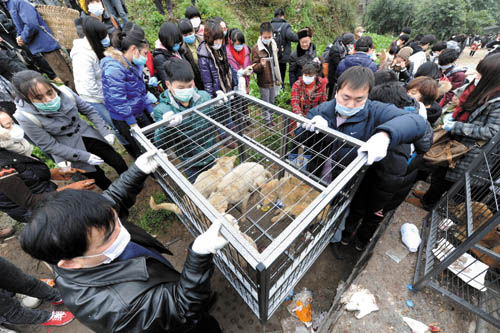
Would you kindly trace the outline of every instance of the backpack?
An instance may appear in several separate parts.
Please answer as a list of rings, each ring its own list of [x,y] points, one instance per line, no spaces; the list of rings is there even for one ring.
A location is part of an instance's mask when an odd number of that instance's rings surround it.
[[[286,29],[289,25],[289,23],[281,23],[278,29],[273,29],[273,37],[276,43],[278,50],[278,59],[282,59],[285,49],[286,40],[283,36],[283,29],[284,27],[286,32]]]
[[[324,63],[327,63],[328,61],[329,54],[332,47],[333,47],[333,43],[329,43],[325,48],[323,53],[322,54],[321,58],[322,58]]]

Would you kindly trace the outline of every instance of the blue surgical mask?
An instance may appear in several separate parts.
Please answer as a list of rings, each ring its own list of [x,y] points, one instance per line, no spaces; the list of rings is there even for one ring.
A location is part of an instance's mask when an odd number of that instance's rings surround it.
[[[220,43],[216,44],[214,43],[212,47],[214,50],[219,50],[222,46],[222,44],[218,44]]]
[[[450,65],[446,65],[440,66],[442,65],[438,66],[443,70],[446,70],[452,67],[454,65],[452,64],[448,64]]]
[[[176,52],[180,49],[180,43],[177,43],[173,45],[172,49],[175,53]]]
[[[148,59],[144,56],[140,55],[138,58],[134,57],[133,58],[133,63],[137,66],[142,67],[146,64],[147,60]]]
[[[106,36],[105,38],[101,40],[101,43],[104,48],[106,48],[110,46],[110,40],[109,36]]]
[[[50,112],[56,112],[60,109],[61,103],[61,99],[59,95],[56,96],[56,97],[49,102],[43,103],[33,103],[34,106],[41,111]]]
[[[194,94],[195,91],[194,88],[187,88],[183,89],[174,89],[174,94],[175,98],[182,102],[189,102],[192,98]]]
[[[344,106],[337,102],[335,108],[337,113],[342,116],[348,117],[352,117],[364,108],[365,104],[362,105],[362,106],[354,108],[349,108]]]
[[[194,44],[195,42],[195,35],[193,32],[193,34],[186,36],[183,37],[184,41],[185,42],[190,45]]]
[[[261,38],[261,39],[263,43],[263,44],[267,45],[270,44],[272,39],[267,39]]]
[[[234,49],[238,52],[242,51],[242,50],[244,46],[245,45],[242,44],[238,45],[233,45]]]

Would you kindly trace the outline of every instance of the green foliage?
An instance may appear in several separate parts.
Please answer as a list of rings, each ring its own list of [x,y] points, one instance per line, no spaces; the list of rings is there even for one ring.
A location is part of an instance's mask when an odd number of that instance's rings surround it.
[[[461,33],[465,25],[466,17],[466,5],[465,0],[424,0],[419,6],[416,15],[414,25],[417,30],[423,33],[433,33],[439,38],[443,39],[448,38],[455,34]]]
[[[166,232],[169,226],[172,225],[173,219],[175,218],[175,214],[172,212],[164,210],[155,211],[148,207],[146,207],[144,212],[140,215],[138,219],[135,219],[137,224],[149,233],[155,233]],[[157,203],[166,202],[166,197],[163,192],[158,192],[153,195],[153,197]],[[132,210],[137,208],[135,206]]]
[[[50,169],[55,168],[57,167],[56,163],[46,154],[39,148],[36,146],[35,145],[32,154],[38,158],[46,164]]]
[[[484,31],[484,27],[490,26],[495,24],[495,20],[491,14],[488,10],[480,10],[476,11],[472,10],[469,10],[466,15],[465,30],[466,33],[475,34],[482,34]]]
[[[134,0],[127,2],[128,9],[130,14],[129,19],[133,21],[143,28],[145,32],[147,40],[149,41],[151,49],[154,49],[154,44],[158,37],[158,32],[160,27],[166,20],[164,16],[159,13],[154,5],[154,2],[149,0]]]
[[[415,5],[415,1],[409,0],[375,0],[369,3],[365,20],[366,27],[369,31],[381,34],[390,33],[398,33],[406,26],[410,26],[414,18]]]
[[[394,37],[387,35],[381,35],[373,33],[365,33],[366,36],[370,36],[371,37],[376,48],[377,53],[378,52],[382,50],[388,50],[391,43],[394,39]]]

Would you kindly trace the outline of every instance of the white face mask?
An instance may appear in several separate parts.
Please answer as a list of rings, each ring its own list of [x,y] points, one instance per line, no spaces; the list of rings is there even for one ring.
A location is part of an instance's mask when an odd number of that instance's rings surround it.
[[[97,2],[93,2],[88,5],[88,11],[92,14],[96,16],[100,16],[103,14],[104,10],[103,6],[101,3]]]
[[[315,79],[315,76],[309,76],[303,75],[302,80],[303,78],[304,83],[307,85],[309,85],[313,83]]]
[[[19,125],[15,124],[13,124],[11,128],[9,133],[12,140],[18,142],[22,141],[24,138],[24,131]]]
[[[192,17],[194,18],[190,19],[191,24],[192,24],[194,29],[196,29],[200,26],[201,22],[201,18],[199,17]]]
[[[212,47],[214,50],[219,50],[222,46],[222,44],[216,44],[214,43]]]
[[[358,35],[360,37],[364,36],[363,35],[363,32],[359,32]]]
[[[122,225],[119,220],[120,231],[117,237],[113,243],[103,253],[95,255],[86,256],[82,256],[79,258],[91,258],[103,255],[107,258],[101,263],[106,264],[110,263],[121,255],[132,238],[126,228]]]
[[[271,43],[272,39],[271,37],[271,39],[267,39],[261,38],[261,39],[263,43],[263,44],[268,45]]]

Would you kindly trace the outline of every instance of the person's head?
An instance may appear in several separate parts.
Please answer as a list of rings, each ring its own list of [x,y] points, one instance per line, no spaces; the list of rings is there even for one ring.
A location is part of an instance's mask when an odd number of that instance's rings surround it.
[[[400,47],[406,44],[409,40],[409,35],[407,34],[403,34],[401,35],[400,35],[397,41],[397,46]]]
[[[231,28],[229,35],[231,43],[236,51],[240,52],[242,50],[245,43],[245,38],[243,32],[238,29],[234,28],[232,30]]]
[[[336,106],[336,111],[343,115],[353,115],[358,112],[363,108],[374,85],[374,74],[369,68],[360,66],[354,66],[345,71],[337,80],[337,89],[335,97],[337,104],[340,104],[340,108],[343,111],[339,111],[339,107]]]
[[[260,26],[260,36],[261,40],[265,45],[269,45],[273,37],[273,30],[272,26],[270,22],[263,22]]]
[[[158,35],[160,41],[164,47],[170,51],[176,52],[179,51],[183,41],[183,37],[178,27],[175,23],[171,22],[166,22],[161,25]]]
[[[436,40],[436,37],[433,35],[426,35],[421,38],[419,43],[422,48],[424,51],[428,49]]]
[[[220,25],[220,26],[223,32],[225,38],[227,37],[228,29],[227,23],[222,19],[224,18],[217,16],[215,16],[211,19],[216,22]]]
[[[28,141],[24,137],[24,131],[20,126],[16,124],[6,110],[0,107],[0,127],[8,130],[7,133],[3,133],[0,136],[0,147],[8,151],[27,156],[31,156],[34,146]]]
[[[184,42],[190,45],[194,44],[196,40],[195,33],[194,29],[191,22],[188,19],[184,18],[178,21],[178,27],[183,37]]]
[[[144,31],[136,23],[128,21],[121,32],[115,31],[111,39],[111,45],[115,48],[123,52],[125,57],[136,65],[139,66],[144,66],[147,59],[147,54],[149,51],[149,44],[146,39]]]
[[[438,58],[438,62],[441,69],[445,70],[451,67],[459,57],[459,53],[454,49],[444,49],[440,54]]]
[[[404,34],[411,35],[411,31],[412,31],[410,27],[404,27],[401,32],[401,34]]]
[[[358,52],[369,52],[374,47],[373,42],[371,37],[367,36],[361,38],[355,42],[355,51]]]
[[[204,40],[207,44],[210,47],[215,50],[219,50],[222,46],[224,42],[224,34],[221,28],[219,23],[213,20],[208,20],[205,25],[204,30]]]
[[[361,26],[357,26],[359,27],[355,28],[354,33],[356,38],[358,39],[362,37],[363,37],[363,35],[365,31],[365,29]]]
[[[86,38],[99,59],[102,59],[104,56],[104,49],[110,46],[110,41],[106,27],[103,23],[96,19],[91,17],[86,17],[82,22],[83,33]]]
[[[13,127],[14,123],[13,119],[11,117],[4,109],[0,108],[0,125],[2,128],[10,130]]]
[[[12,84],[16,93],[17,97],[24,101],[33,105],[40,111],[47,112],[55,112],[60,110],[61,100],[58,89],[57,91],[50,82],[38,72],[30,70],[26,70],[15,73],[12,79]]]
[[[190,64],[185,60],[177,58],[173,58],[164,65],[165,72],[167,77],[166,85],[171,94],[179,101],[184,104],[188,104],[195,92],[194,73]]]
[[[313,36],[313,32],[312,28],[308,27],[301,29],[297,32],[297,35],[299,39],[299,45],[302,50],[308,50],[311,44],[312,36]]]
[[[84,7],[86,8],[82,8],[85,12],[89,13],[98,17],[100,17],[104,12],[104,8],[102,2],[99,0],[85,0],[84,3]]]
[[[398,82],[388,82],[380,85],[376,85],[370,93],[369,96],[370,100],[378,101],[384,103],[393,104],[397,107],[402,109],[403,108],[414,105],[414,101],[412,99],[407,93],[404,87]]]
[[[409,59],[413,52],[413,49],[410,47],[404,47],[400,49],[395,58],[394,62],[398,64],[404,62],[405,66],[408,66],[410,62]]]
[[[415,79],[417,77],[425,76],[430,77],[437,81],[438,80],[440,79],[441,75],[441,73],[439,67],[436,63],[432,62],[424,62],[418,69],[415,75]]]
[[[23,250],[35,258],[66,269],[77,269],[95,267],[109,262],[121,254],[130,240],[130,235],[120,222],[111,202],[107,201],[102,195],[91,191],[71,190],[52,192],[46,200],[38,204],[33,211],[31,223],[27,224],[21,236],[20,242]]]
[[[195,30],[196,32],[199,28],[201,23],[201,15],[197,8],[193,6],[188,6],[185,11],[185,18],[187,18],[191,22],[193,27]]]
[[[448,47],[447,46],[446,42],[442,41],[438,42],[434,45],[433,45],[431,49],[432,53],[436,56],[439,56],[443,50],[444,50]]]
[[[463,106],[464,111],[472,112],[492,98],[498,96],[498,90],[500,87],[500,53],[495,53],[487,56],[478,63],[476,70],[480,76],[479,82],[477,82],[476,87],[468,96]]]
[[[274,15],[275,18],[283,18],[283,20],[285,16],[285,12],[283,8],[279,8],[275,10]]]
[[[438,97],[438,85],[435,79],[425,76],[421,76],[410,81],[406,87],[408,94],[414,98],[418,101],[422,103],[427,107],[431,105]]]
[[[303,76],[302,75],[303,82],[307,85],[311,84],[315,82],[316,78],[319,74],[321,69],[320,65],[316,62],[310,61],[305,64],[302,68],[302,72]]]
[[[398,77],[396,73],[393,71],[388,69],[386,70],[382,70],[375,72],[374,77],[374,84],[375,86],[386,83],[394,82],[398,82]]]
[[[351,49],[355,48],[354,47],[354,34],[350,33],[344,33],[342,36],[342,42],[343,44]]]

